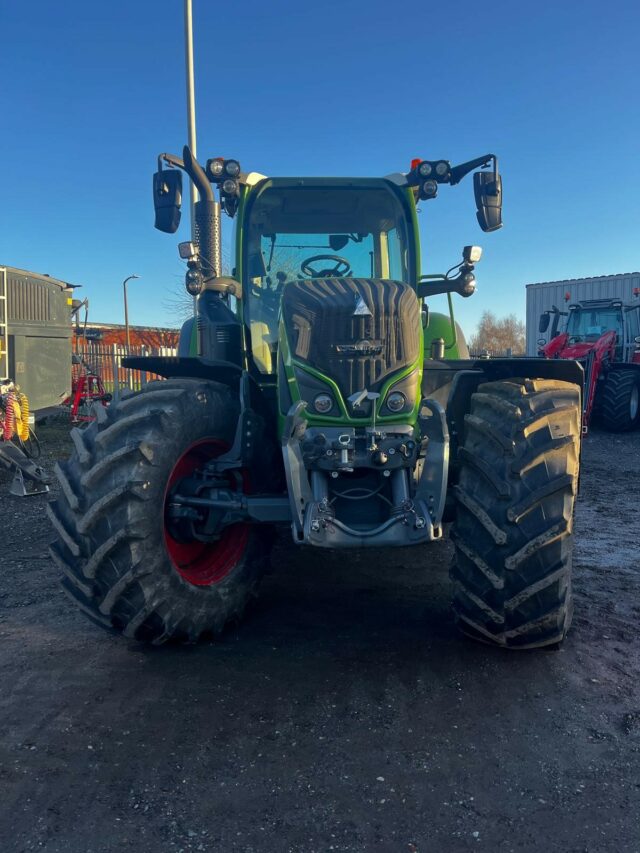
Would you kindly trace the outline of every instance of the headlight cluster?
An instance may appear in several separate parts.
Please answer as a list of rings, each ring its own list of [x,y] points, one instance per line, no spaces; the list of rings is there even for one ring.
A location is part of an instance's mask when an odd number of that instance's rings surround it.
[[[237,178],[241,170],[239,162],[234,159],[225,160],[224,158],[214,158],[207,160],[205,171],[208,178],[212,183],[218,183],[227,178]]]
[[[205,172],[209,180],[219,186],[222,206],[229,216],[234,216],[237,209],[240,190],[240,183],[239,178],[241,171],[240,163],[234,159],[213,158],[206,161]]]
[[[315,395],[313,399],[312,408],[317,414],[324,415],[328,415],[332,413],[337,414],[337,406],[333,396],[328,393],[322,392]],[[404,410],[407,405],[407,398],[405,394],[400,391],[392,391],[387,395],[382,413],[380,414],[384,414],[384,407],[389,412],[395,414]],[[378,402],[374,400],[374,405]]]
[[[413,161],[413,167],[408,176],[409,184],[418,188],[418,194],[421,199],[428,199],[436,197],[439,183],[449,183],[451,169],[449,161],[439,160],[437,161]]]
[[[365,421],[370,420],[373,416],[373,405],[377,408],[376,417],[387,417],[409,414],[419,393],[419,369],[415,369],[409,374],[395,380],[383,397],[378,393],[369,395],[364,390],[344,399],[344,405],[340,398],[339,391],[326,382],[294,364],[293,370],[300,398],[307,403],[307,412],[309,416],[338,417],[345,414],[352,418]]]
[[[196,296],[201,292],[204,281],[202,273],[200,270],[191,268],[187,272],[185,278],[185,285],[188,293],[192,296]]]

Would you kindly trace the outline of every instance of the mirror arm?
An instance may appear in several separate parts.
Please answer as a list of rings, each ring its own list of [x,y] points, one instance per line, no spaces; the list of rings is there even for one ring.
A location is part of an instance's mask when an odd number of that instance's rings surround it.
[[[163,161],[168,164],[172,166],[177,167],[184,170],[184,161],[176,156],[169,153],[162,153],[158,155],[158,171],[163,171]]]
[[[204,171],[200,165],[193,157],[189,148],[186,145],[183,150],[183,158],[180,158],[175,155],[165,152],[158,155],[158,171],[163,171],[163,162],[171,166],[182,169],[190,178],[196,186],[202,198],[214,201],[213,191]]]
[[[493,154],[488,154],[483,156],[456,166],[450,170],[450,184],[454,185],[460,182],[464,177],[475,169],[488,165],[492,160],[493,164],[493,169],[494,177],[498,172],[497,157]]]

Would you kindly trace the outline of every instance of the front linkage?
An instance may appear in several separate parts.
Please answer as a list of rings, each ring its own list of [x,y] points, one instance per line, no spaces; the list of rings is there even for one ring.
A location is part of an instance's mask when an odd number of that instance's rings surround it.
[[[294,542],[328,548],[416,544],[440,538],[446,497],[449,456],[449,437],[445,411],[437,401],[424,399],[420,406],[417,441],[413,427],[397,428],[390,432],[373,429],[335,428],[321,430],[309,426],[304,416],[306,404],[300,401],[292,406],[285,421],[282,437],[282,448],[287,494],[246,494],[242,471],[255,471],[260,468],[261,420],[248,405],[248,377],[247,373],[242,377],[241,408],[233,444],[229,451],[207,462],[203,467],[177,482],[168,496],[167,519],[176,537],[207,542],[217,541],[225,527],[243,522],[267,524],[290,523]],[[374,488],[345,486],[339,497],[355,501],[366,499],[380,493],[388,478],[392,503],[388,517],[379,524],[363,531],[337,518],[328,484],[342,475],[368,470],[379,476],[380,484]],[[228,487],[231,472],[236,485],[235,489]]]
[[[323,429],[309,427],[304,417],[305,404],[301,402],[292,407],[285,423],[283,438],[284,463],[290,500],[292,533],[295,543],[334,548],[410,545],[441,538],[447,481],[449,440],[445,412],[436,401],[422,400],[418,436],[412,427],[396,427],[387,432],[370,429],[341,428]],[[364,529],[362,524],[355,526],[340,519],[335,511],[335,499],[363,501],[377,496],[387,501],[389,508],[387,515],[380,523]],[[350,474],[355,471],[374,473],[374,485],[355,486],[347,478],[340,481],[341,474]],[[382,495],[385,479],[389,481],[391,500]],[[331,481],[344,483],[341,488],[330,490]]]

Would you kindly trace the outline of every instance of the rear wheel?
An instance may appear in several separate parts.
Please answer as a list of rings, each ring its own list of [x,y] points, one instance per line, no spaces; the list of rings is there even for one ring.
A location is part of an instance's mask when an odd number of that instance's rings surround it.
[[[573,542],[573,510],[578,478],[581,412],[579,387],[569,383],[552,380],[514,379],[483,384],[472,398],[471,411],[465,418],[465,441],[459,453],[460,479],[455,489],[458,505],[452,535],[455,545],[453,609],[459,629],[474,639],[504,647],[521,649],[556,645],[563,640],[570,626],[572,609],[571,576]]]
[[[640,370],[614,370],[610,371],[606,378],[600,397],[599,414],[602,424],[607,430],[615,432],[628,431],[640,425]]]
[[[220,632],[228,622],[240,616],[248,600],[254,595],[267,565],[271,531],[241,522],[226,528],[216,542],[187,541],[166,522],[166,503],[172,485],[230,446],[238,417],[239,405],[224,386],[198,380],[157,381],[107,409],[98,407],[97,420],[85,429],[72,431],[75,450],[69,461],[56,466],[61,495],[48,509],[58,536],[51,549],[52,556],[64,574],[63,587],[91,619],[135,639],[160,643],[170,639],[196,641],[202,634]]]

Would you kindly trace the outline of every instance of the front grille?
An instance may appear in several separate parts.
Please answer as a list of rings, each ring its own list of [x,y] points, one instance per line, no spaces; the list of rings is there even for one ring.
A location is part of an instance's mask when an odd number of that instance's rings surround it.
[[[415,362],[419,352],[421,328],[419,303],[413,290],[406,284],[386,280],[326,278],[291,282],[286,286],[283,298],[283,313],[293,357],[331,377],[339,386],[344,397],[363,389],[378,392],[389,375]]]

